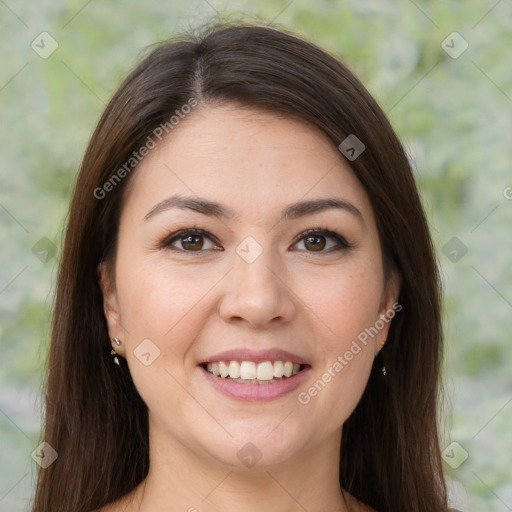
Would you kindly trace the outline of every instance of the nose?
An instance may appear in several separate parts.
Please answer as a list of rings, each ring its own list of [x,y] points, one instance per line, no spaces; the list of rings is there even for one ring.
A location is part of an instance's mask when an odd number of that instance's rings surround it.
[[[295,295],[286,282],[286,274],[270,253],[272,251],[264,251],[256,260],[249,263],[235,253],[233,270],[229,273],[224,283],[225,291],[221,300],[220,315],[227,322],[247,323],[250,327],[261,329],[290,321],[295,313]]]

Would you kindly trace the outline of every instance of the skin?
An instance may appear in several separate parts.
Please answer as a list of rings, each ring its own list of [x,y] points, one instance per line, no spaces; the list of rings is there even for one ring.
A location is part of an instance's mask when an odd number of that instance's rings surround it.
[[[146,157],[129,182],[121,215],[114,282],[102,263],[100,271],[105,311],[110,337],[122,340],[121,346],[112,345],[121,357],[126,358],[136,387],[150,410],[150,470],[147,479],[133,492],[104,510],[209,512],[233,510],[248,512],[265,510],[296,511],[371,510],[340,490],[338,476],[339,448],[343,424],[358,403],[367,382],[375,354],[384,346],[390,322],[307,404],[299,403],[297,393],[308,389],[345,352],[364,329],[371,326],[398,301],[399,277],[384,278],[380,243],[371,202],[346,161],[322,132],[301,120],[233,105],[218,105],[198,108]],[[197,364],[220,351],[245,347],[256,349],[279,348],[298,354],[310,362],[311,370],[306,382],[296,391],[269,402],[241,402],[222,395],[205,378]],[[235,219],[219,219],[186,209],[168,209],[143,220],[147,213],[159,202],[175,193],[217,201],[235,210]],[[282,209],[296,201],[334,196],[349,202],[361,212],[362,220],[347,211],[332,208],[292,220],[278,221]],[[158,244],[175,231],[193,227],[203,229],[216,238],[201,237],[187,251],[180,236],[172,242],[173,249]],[[311,241],[296,238],[307,228],[327,228],[342,235],[354,248],[332,251],[338,242],[329,236]],[[234,250],[248,235],[254,238],[264,251],[250,264]],[[133,353],[144,339],[150,339],[161,354],[147,367]],[[236,454],[249,441],[263,454],[255,466],[247,469]]]

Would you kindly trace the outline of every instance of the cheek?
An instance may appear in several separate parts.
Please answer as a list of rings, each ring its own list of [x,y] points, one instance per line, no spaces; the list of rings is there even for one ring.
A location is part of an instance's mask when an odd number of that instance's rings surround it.
[[[375,344],[378,334],[373,328],[379,318],[378,314],[381,298],[381,275],[369,266],[363,269],[359,267],[350,272],[333,273],[323,288],[312,286],[313,278],[308,288],[310,293],[303,295],[304,301],[311,307],[316,328],[315,338],[321,347],[322,360],[316,369],[314,381],[306,388],[300,390],[299,401],[311,415],[324,418],[322,429],[331,431],[339,427],[348,417],[356,406],[366,386],[374,359]]]
[[[324,339],[324,347],[326,352],[338,354],[344,352],[352,340],[356,339],[361,332],[375,324],[378,317],[382,296],[382,276],[371,266],[353,265],[351,269],[347,266],[338,272],[333,271],[322,276],[310,274],[303,286],[302,300],[313,311],[317,318],[316,324],[321,330],[317,332],[319,339]]]
[[[201,273],[185,265],[179,267],[141,257],[140,260],[126,252],[117,261],[117,283],[122,320],[125,333],[126,357],[134,383],[139,393],[151,411],[158,411],[156,418],[165,418],[171,402],[173,407],[181,410],[190,399],[189,394],[182,392],[190,377],[187,357],[201,329],[205,318],[205,295],[218,279]],[[148,352],[150,357],[144,357]]]
[[[197,312],[205,296],[218,280],[218,276],[200,272],[197,268],[165,264],[157,261],[144,261],[137,263],[126,258],[118,261],[118,286],[123,324],[132,337],[136,338],[153,337],[157,343],[162,342],[170,336],[175,339],[182,339],[175,333],[189,328],[197,323]]]

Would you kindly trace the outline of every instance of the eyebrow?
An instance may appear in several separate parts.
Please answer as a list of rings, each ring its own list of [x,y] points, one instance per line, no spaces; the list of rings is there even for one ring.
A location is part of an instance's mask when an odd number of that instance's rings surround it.
[[[214,201],[199,197],[173,195],[163,200],[154,206],[144,217],[144,222],[160,213],[174,208],[183,209],[189,209],[208,216],[226,219],[233,219],[237,217],[232,209],[226,206]],[[351,203],[343,199],[332,197],[302,201],[288,205],[281,213],[281,221],[286,220],[291,220],[324,211],[333,208],[343,210],[353,215],[364,226],[364,219],[359,209]]]

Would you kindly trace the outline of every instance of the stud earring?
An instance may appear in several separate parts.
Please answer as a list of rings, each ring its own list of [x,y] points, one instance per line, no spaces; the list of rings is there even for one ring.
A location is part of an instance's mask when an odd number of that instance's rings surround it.
[[[119,366],[120,366],[120,363],[118,358],[117,355],[116,351],[113,348],[111,351],[111,355],[115,356],[114,357],[114,363]]]
[[[115,349],[112,349],[111,351],[111,355],[114,356],[114,363],[119,366],[120,366],[118,355]],[[115,345],[120,346],[121,343],[118,338],[114,338],[113,341],[117,344]]]

